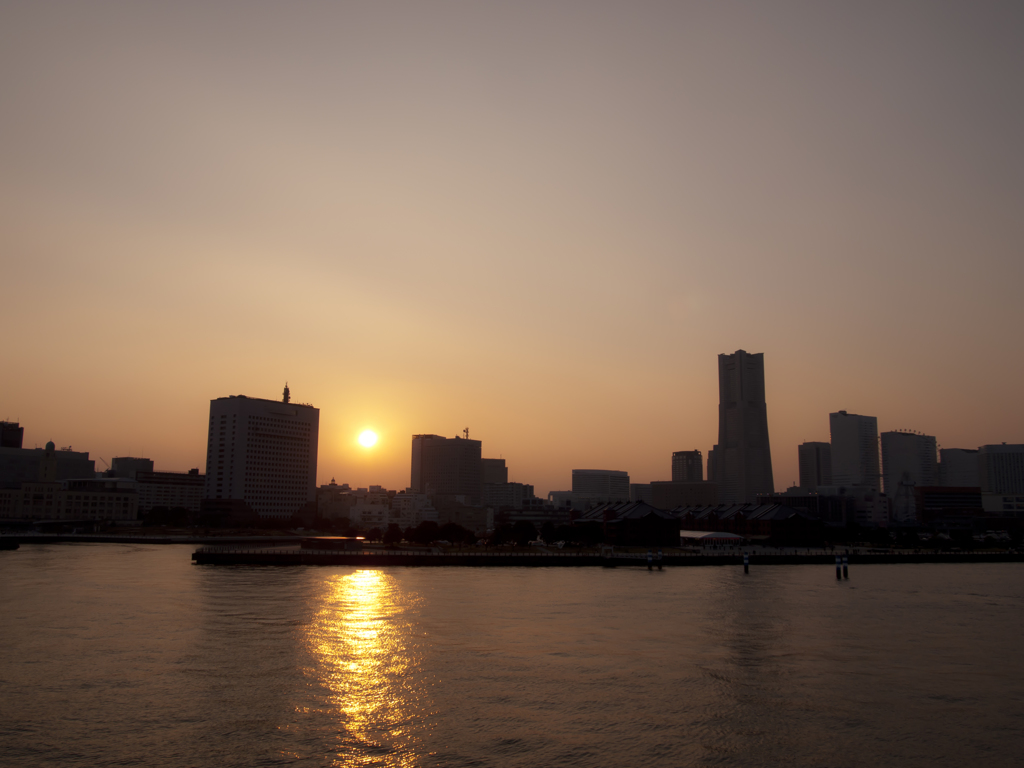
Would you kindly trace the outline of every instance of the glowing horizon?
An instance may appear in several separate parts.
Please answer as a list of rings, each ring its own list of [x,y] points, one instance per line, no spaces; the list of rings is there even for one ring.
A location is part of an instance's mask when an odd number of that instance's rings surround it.
[[[1019,330],[1024,325],[1020,150],[1024,97],[1014,77],[1024,66],[1024,9],[981,3],[960,10],[913,2],[894,8],[795,4],[546,4],[428,6],[400,1],[386,7],[365,3],[290,6],[73,4],[9,6],[0,25],[0,90],[8,117],[0,147],[0,246],[5,294],[0,308],[9,371],[0,388],[0,417],[20,420],[27,445],[71,445],[96,459],[143,453],[164,470],[204,469],[209,401],[232,393],[277,399],[286,379],[294,400],[321,408],[318,480],[407,487],[412,434],[460,435],[467,425],[487,457],[505,457],[511,480],[534,484],[539,495],[568,488],[574,466],[626,470],[634,482],[669,479],[672,451],[712,448],[718,431],[717,354],[763,352],[774,482],[782,490],[797,479],[797,444],[828,439],[828,412],[876,415],[880,431],[909,427],[936,436],[944,448],[1024,441]],[[369,426],[381,438],[370,450],[353,439]]]

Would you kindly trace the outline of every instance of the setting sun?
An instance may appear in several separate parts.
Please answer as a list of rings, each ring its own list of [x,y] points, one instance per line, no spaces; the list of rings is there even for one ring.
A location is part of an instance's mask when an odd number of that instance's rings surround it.
[[[379,438],[373,430],[365,430],[359,435],[358,442],[363,446],[368,448],[374,446]]]

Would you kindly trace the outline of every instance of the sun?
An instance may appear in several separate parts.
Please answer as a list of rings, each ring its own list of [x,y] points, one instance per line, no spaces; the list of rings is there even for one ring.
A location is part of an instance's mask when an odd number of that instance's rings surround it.
[[[374,446],[378,440],[378,436],[373,430],[365,430],[358,436],[358,442],[364,447],[368,448]]]

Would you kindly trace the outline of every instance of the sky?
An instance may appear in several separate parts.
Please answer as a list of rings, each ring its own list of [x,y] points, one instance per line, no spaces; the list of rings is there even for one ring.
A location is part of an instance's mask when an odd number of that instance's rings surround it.
[[[880,431],[908,428],[936,436],[943,448],[1023,441],[1024,129],[1024,5],[1013,2],[255,2],[0,2],[0,327],[3,331],[0,419],[20,420],[28,448],[50,440],[100,458],[144,454],[165,471],[204,467],[209,400],[233,394],[278,399],[287,380],[294,400],[320,407],[318,481],[407,487],[412,434],[471,434],[487,457],[505,457],[511,480],[534,484],[539,494],[571,487],[571,468],[626,469],[634,482],[669,479],[671,451],[711,448],[717,441],[717,354],[763,352],[775,485],[782,490],[797,480],[797,444],[827,438],[829,411],[877,415]],[[355,442],[367,427],[381,436],[372,450]]]

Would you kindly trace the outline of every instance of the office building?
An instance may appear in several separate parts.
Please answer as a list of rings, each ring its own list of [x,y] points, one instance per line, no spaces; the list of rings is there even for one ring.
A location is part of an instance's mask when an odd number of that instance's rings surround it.
[[[774,487],[767,420],[765,389],[764,354],[749,354],[740,349],[733,355],[718,355],[720,404],[719,409],[719,436],[716,451],[715,481],[717,485],[720,499],[724,503],[742,503],[755,501],[758,494],[774,493]]]
[[[504,459],[483,458],[481,461],[481,482],[484,484],[502,484],[508,482],[508,471]]]
[[[437,496],[446,496],[470,505],[480,504],[482,496],[482,445],[480,441],[460,437],[448,438],[431,434],[412,436],[411,487],[414,492]]]
[[[630,483],[629,489],[629,501],[633,502],[640,501],[651,504],[651,483]]]
[[[939,477],[941,486],[962,488],[967,487],[980,487],[979,458],[979,451],[975,449],[941,448],[939,452]]]
[[[703,481],[703,459],[700,449],[690,451],[676,451],[672,455],[671,478],[673,482],[688,483]]]
[[[895,522],[906,523],[918,520],[915,486],[938,486],[938,476],[936,437],[910,432],[890,431],[881,434],[883,481],[883,490],[892,501],[892,515]]]
[[[850,414],[843,410],[829,415],[832,476],[834,484],[838,486],[864,486],[881,490],[880,479],[877,422],[877,417]]]
[[[124,457],[114,457],[111,461],[110,470],[111,476],[122,478],[135,479],[136,473],[141,472],[153,473],[154,469],[154,462],[146,458]]]
[[[291,403],[287,386],[282,402],[240,395],[211,400],[204,500],[204,508],[240,515],[255,514],[263,518],[288,518],[314,503],[318,444],[319,410],[311,405]]]
[[[138,494],[138,509],[141,514],[147,514],[155,509],[184,509],[193,514],[199,514],[205,487],[205,479],[197,467],[186,472],[176,472],[133,470],[136,490]]]
[[[47,443],[45,448],[30,449],[14,447],[0,447],[0,488],[19,489],[23,483],[46,482],[54,482],[72,479],[90,479],[95,477],[95,462],[89,458],[88,452],[79,452],[66,448],[56,449],[52,441]]]
[[[707,482],[716,482],[717,478],[717,453],[718,446],[716,445],[709,450],[707,460]]]
[[[1003,443],[999,445],[985,445],[978,450],[980,485],[983,492],[989,494],[1017,494],[1024,495],[1024,444],[1009,444]]]
[[[504,482],[506,483],[483,483],[482,503],[486,506],[496,508],[503,508],[522,509],[525,502],[534,499],[534,486],[530,484]]]
[[[643,499],[654,507],[664,510],[670,510],[682,506],[699,506],[718,503],[718,487],[715,483],[707,482],[669,482],[655,481],[650,484],[651,492],[649,499]]]
[[[629,501],[629,476],[627,472],[623,471],[592,469],[572,469],[572,497],[574,504],[581,505],[585,508],[594,504],[617,501]]]
[[[84,478],[59,481],[49,480],[23,483],[19,489],[0,489],[0,518],[24,520],[78,522],[98,522],[129,525],[138,524],[138,495],[135,490],[135,483],[126,479],[106,478]]]
[[[17,422],[0,421],[0,448],[10,448],[21,449],[23,445],[24,428],[20,426]]]
[[[833,484],[833,477],[831,457],[831,444],[824,442],[806,442],[798,446],[799,480],[799,487],[807,489],[814,488],[818,486],[829,486]]]

